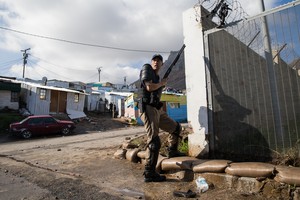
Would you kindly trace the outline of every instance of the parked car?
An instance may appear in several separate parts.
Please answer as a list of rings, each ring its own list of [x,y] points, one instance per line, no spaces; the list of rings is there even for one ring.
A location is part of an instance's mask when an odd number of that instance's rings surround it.
[[[49,115],[36,115],[34,116],[30,116],[19,122],[14,123],[10,124],[9,130],[11,134],[18,135],[19,135],[26,139],[30,138],[34,135],[45,135],[49,134],[60,133],[64,135],[69,135],[75,127],[75,123],[69,120],[59,120]]]

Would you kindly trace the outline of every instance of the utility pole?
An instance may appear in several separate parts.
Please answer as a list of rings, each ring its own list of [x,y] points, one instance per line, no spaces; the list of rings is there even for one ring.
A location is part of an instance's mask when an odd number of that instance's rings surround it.
[[[101,68],[103,67],[98,67],[97,70],[98,68],[99,79],[99,83],[100,81],[100,76]]]
[[[24,52],[23,55],[23,79],[25,76],[25,66],[27,63],[27,59],[29,54],[26,52],[31,49],[29,48],[25,49],[20,51],[23,52]]]

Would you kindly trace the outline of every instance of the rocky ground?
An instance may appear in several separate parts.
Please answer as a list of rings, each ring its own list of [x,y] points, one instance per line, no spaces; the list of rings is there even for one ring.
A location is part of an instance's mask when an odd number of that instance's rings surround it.
[[[110,113],[101,113],[99,114],[91,112],[87,113],[87,117],[80,120],[75,121],[76,123],[76,128],[74,132],[77,133],[84,133],[98,131],[100,132],[103,131],[111,130],[121,128],[125,128],[132,125],[129,124],[129,120],[125,118],[112,118]]]
[[[76,199],[80,200],[91,199],[148,199],[152,200],[163,199],[177,200],[184,199],[183,197],[174,197],[173,191],[181,191],[185,192],[189,190],[196,191],[197,187],[194,181],[187,181],[179,179],[176,175],[171,174],[167,174],[168,181],[161,183],[143,183],[143,165],[140,163],[133,163],[127,160],[114,159],[114,154],[120,147],[126,138],[142,137],[145,133],[143,127],[133,125],[127,120],[123,118],[112,118],[108,115],[90,113],[87,119],[81,120],[76,123],[77,127],[73,135],[65,137],[58,136],[40,137],[27,140],[12,138],[7,139],[2,135],[0,141],[1,145],[0,152],[0,200],[21,199],[42,200],[63,199]],[[223,189],[216,185],[210,187],[207,192],[198,194],[195,199],[243,199],[247,200],[262,199],[267,198],[259,194],[237,192],[233,189]],[[183,132],[190,132],[186,130]]]
[[[112,130],[122,128],[133,127],[138,126],[142,127],[141,125],[137,125],[135,122],[130,119],[122,117],[123,118],[112,118],[110,114],[110,113],[103,114],[89,113],[88,112],[87,118],[81,120],[77,122],[76,127],[75,134],[85,133],[97,131],[99,132],[104,131]],[[166,156],[167,154],[166,150],[168,146],[167,137],[167,133],[161,132],[160,139],[161,137],[161,144],[162,144],[160,152],[162,155]],[[187,126],[186,124],[182,124],[182,129],[180,137],[180,143],[184,141],[187,143],[187,140],[188,134],[192,133],[192,129]],[[142,148],[145,144],[147,138],[146,137],[142,137],[138,140],[139,144],[139,147]]]

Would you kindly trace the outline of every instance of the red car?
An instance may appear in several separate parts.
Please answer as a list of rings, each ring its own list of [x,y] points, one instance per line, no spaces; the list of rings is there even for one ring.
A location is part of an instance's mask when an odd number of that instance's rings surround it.
[[[30,138],[34,135],[43,135],[57,133],[61,133],[64,135],[69,135],[75,127],[75,126],[74,122],[67,120],[59,120],[49,115],[36,115],[34,116],[30,116],[26,118],[20,122],[18,122],[10,124],[10,133],[20,135],[24,138],[26,139]]]

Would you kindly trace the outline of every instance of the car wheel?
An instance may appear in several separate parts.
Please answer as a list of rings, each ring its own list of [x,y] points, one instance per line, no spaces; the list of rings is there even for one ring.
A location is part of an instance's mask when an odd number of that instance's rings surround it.
[[[23,134],[21,134],[24,139],[28,139],[32,137],[32,133],[28,130],[26,130],[21,133]]]
[[[62,134],[64,135],[68,135],[72,132],[71,131],[68,127],[64,127],[62,130]]]

